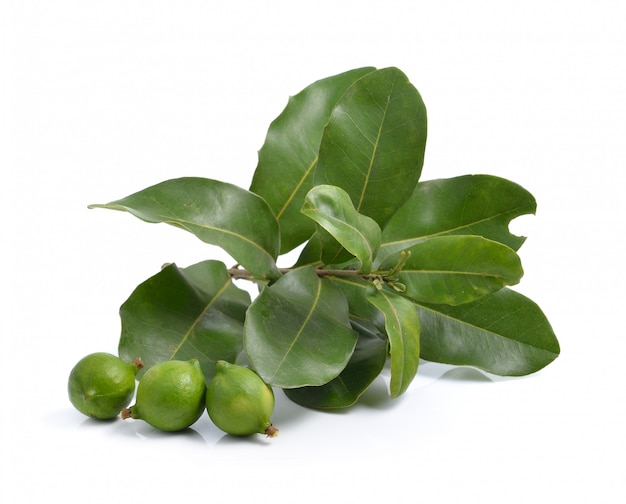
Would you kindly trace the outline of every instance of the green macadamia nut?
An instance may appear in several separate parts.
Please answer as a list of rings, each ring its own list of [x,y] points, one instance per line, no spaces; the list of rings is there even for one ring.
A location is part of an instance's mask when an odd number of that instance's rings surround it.
[[[97,352],[88,355],[81,359],[70,372],[68,383],[68,393],[70,401],[75,408],[82,413],[92,418],[104,420],[114,418],[131,402],[135,389],[137,371],[144,366],[138,358],[132,363],[126,362],[114,355],[104,352]]]
[[[204,375],[198,360],[192,359],[188,361],[174,360],[161,362],[148,369],[140,379],[137,389],[135,404],[129,408],[123,409],[121,415],[123,419],[131,418],[143,420],[154,427],[164,431],[176,431],[185,429],[197,421],[203,413],[205,405],[206,383]]]
[[[209,417],[218,428],[229,434],[240,436],[246,436],[258,433],[274,438],[278,433],[278,429],[272,425],[270,418],[273,412],[275,403],[273,391],[254,371],[246,367],[222,361],[217,361],[215,374],[207,386],[206,401],[206,406]]]

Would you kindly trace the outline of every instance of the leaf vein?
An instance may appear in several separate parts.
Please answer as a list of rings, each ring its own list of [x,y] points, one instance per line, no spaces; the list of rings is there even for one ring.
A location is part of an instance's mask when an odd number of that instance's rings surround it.
[[[271,253],[258,243],[239,233],[227,229],[192,221],[185,220],[178,218],[169,221],[169,217],[163,216],[158,216],[164,223],[175,226],[183,227],[190,232],[194,226],[235,237],[251,245],[255,248],[259,250],[264,254],[268,256],[274,261],[274,257]]]
[[[310,164],[306,169],[303,175],[294,188],[276,215],[277,220],[280,220],[287,208],[291,203],[309,175],[317,163],[318,159],[318,155],[316,155],[313,160]]]
[[[285,362],[287,358],[300,338],[304,330],[316,309],[319,302],[321,296],[322,282],[318,280],[317,285],[317,290],[310,308],[303,322],[294,337],[291,343],[285,352],[279,363],[275,366],[274,375],[278,375],[278,372]]]
[[[362,205],[364,200],[366,191],[368,186],[377,152],[380,144],[380,140],[382,133],[383,126],[385,122],[386,116],[388,112],[390,104],[390,96],[388,95],[386,103],[382,112],[382,117],[379,124],[377,134],[373,148],[370,158],[365,180],[362,188],[361,193],[358,204],[356,207],[357,211],[360,211]]]
[[[381,249],[405,243],[415,244],[420,241],[426,240],[426,239],[439,236],[453,233],[473,226],[479,224],[493,220],[495,220],[500,217],[516,213],[517,209],[501,212],[493,215],[451,228],[434,233],[398,240],[381,243]]]
[[[219,298],[226,290],[231,283],[230,277],[211,299],[209,302],[190,326],[189,328],[183,336],[182,340],[172,353],[169,359],[170,360],[174,359],[176,355],[187,341],[194,330],[208,311],[215,303]]]

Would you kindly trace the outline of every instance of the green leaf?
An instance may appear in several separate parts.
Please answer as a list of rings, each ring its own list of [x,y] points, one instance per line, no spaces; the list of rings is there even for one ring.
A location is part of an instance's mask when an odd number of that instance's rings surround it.
[[[508,246],[514,250],[518,250],[526,238],[510,234],[508,227],[513,218],[526,214],[534,214],[536,210],[536,201],[530,193],[520,186],[506,179],[488,175],[468,175],[458,177],[420,182],[414,193],[394,215],[383,229],[381,248],[377,262],[381,262],[387,257],[430,237],[454,234],[483,236]]]
[[[322,241],[319,232],[315,232],[307,242],[303,248],[294,265],[294,267],[310,266],[319,267],[324,266],[321,260],[322,250]]]
[[[456,306],[418,304],[417,308],[422,325],[421,346],[423,359],[450,364],[472,366],[497,375],[516,376],[526,375],[538,371],[554,360],[560,353],[559,344],[551,326],[541,309],[532,300],[506,287],[472,303]]]
[[[146,369],[159,362],[174,359],[187,360],[196,357],[199,361],[208,380],[213,375],[215,361],[220,360],[234,362],[243,349],[243,325],[246,311],[250,303],[249,293],[234,286],[224,264],[218,261],[205,261],[183,269],[171,264],[138,286],[120,308],[122,328],[119,346],[119,356],[129,361],[140,356]]]
[[[289,271],[272,285],[264,288],[248,309],[244,331],[244,347],[252,368],[270,385],[283,388],[290,388],[324,384],[336,377],[345,367],[353,353],[358,335],[351,329],[347,302],[341,293],[328,282],[319,278],[312,266]]]
[[[385,317],[386,332],[389,340],[390,349],[391,367],[390,393],[391,397],[396,397],[405,392],[417,373],[420,355],[420,320],[414,306],[411,301],[387,289],[383,289],[367,292],[368,300],[383,313]]]
[[[262,196],[268,203],[280,224],[281,240],[281,254],[288,252],[307,239],[315,230],[314,224],[300,213],[304,197],[313,184],[313,179],[318,157],[318,152],[323,130],[337,101],[355,81],[374,70],[370,67],[356,69],[317,81],[289,99],[287,106],[271,124],[264,143],[258,154],[258,162],[251,185],[250,190]]]
[[[406,251],[411,253],[398,275],[398,280],[406,286],[406,295],[414,300],[432,303],[441,303],[456,305],[469,302],[495,291],[507,285],[515,285],[519,282],[523,274],[520,258],[514,250],[500,243],[478,236],[449,235],[431,238],[414,245]],[[391,262],[386,265],[390,268],[396,263]]]
[[[320,146],[315,178],[315,185],[328,184],[340,187],[348,192],[357,211],[372,218],[382,226],[411,195],[419,179],[423,163],[427,129],[426,110],[419,93],[398,68],[386,68],[369,73],[354,83],[338,102],[324,131]]]
[[[299,257],[296,263],[297,266],[312,265],[320,268],[343,269],[354,269],[362,267],[359,260],[351,253],[347,250],[327,231],[319,225],[317,230],[311,237],[303,248]]]
[[[348,303],[351,318],[362,324],[373,324],[379,332],[385,333],[385,318],[382,312],[375,307],[368,299],[367,294],[375,292],[375,288],[372,282],[358,277],[338,276],[329,276],[328,279],[332,284],[342,292]]]
[[[359,324],[353,324],[353,328],[360,334],[354,351],[347,365],[340,375],[324,385],[313,387],[304,387],[284,390],[285,394],[293,401],[305,407],[322,409],[343,408],[353,405],[381,372],[385,364],[387,356],[387,340],[382,338],[369,328]]]
[[[189,177],[169,180],[147,188],[122,199],[105,204],[90,205],[90,208],[103,208],[126,211],[147,222],[156,223],[163,222],[183,229],[192,233],[204,242],[221,247],[245,268],[260,278],[275,279],[280,276],[276,263],[279,247],[279,235],[278,224],[272,212],[265,201],[257,195],[231,184],[209,179]]]
[[[364,273],[370,273],[372,261],[379,247],[381,230],[377,223],[372,219],[361,214],[356,211],[346,191],[336,186],[320,185],[311,189],[305,198],[302,212],[316,222],[332,235],[341,245],[361,262],[360,270]]]

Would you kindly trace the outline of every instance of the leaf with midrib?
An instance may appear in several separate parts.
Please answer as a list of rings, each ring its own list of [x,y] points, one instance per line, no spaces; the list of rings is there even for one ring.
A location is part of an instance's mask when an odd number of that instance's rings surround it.
[[[338,101],[326,126],[320,145],[315,177],[315,185],[327,184],[340,187],[348,192],[357,211],[373,219],[382,227],[403,202],[409,198],[419,179],[423,164],[427,130],[426,109],[419,93],[398,68],[390,67],[371,72],[356,81]]]
[[[497,375],[520,376],[536,372],[557,358],[560,352],[560,347],[550,323],[536,303],[519,293],[506,287],[494,293],[467,304],[457,306],[437,305],[418,303],[417,308],[422,325],[421,354],[423,359],[447,364],[473,366]]]
[[[423,240],[437,236],[451,235],[479,235],[501,243],[515,250],[519,249],[526,238],[511,234],[508,226],[512,219],[525,214],[534,214],[536,210],[536,199],[525,189],[512,181],[489,175],[465,175],[457,177],[419,182],[413,194],[396,212],[383,229],[381,246],[375,266],[400,251],[406,249]]]
[[[281,253],[286,253],[311,236],[315,230],[314,224],[299,212],[305,195],[313,185],[314,174],[318,159],[318,152],[323,130],[337,101],[355,81],[374,70],[371,66],[352,70],[314,82],[294,96],[290,97],[288,104],[278,117],[270,124],[265,141],[258,154],[258,162],[250,188],[251,191],[262,196],[268,203],[280,224],[281,240]]]
[[[234,362],[243,349],[243,325],[246,311],[250,303],[249,293],[234,286],[224,264],[218,261],[204,261],[185,268],[179,268],[172,263],[139,285],[122,305],[120,309],[122,328],[119,345],[120,357],[130,360],[141,357],[146,369],[160,362],[175,359],[181,360],[198,359],[207,379],[213,375],[215,362],[220,359]]]
[[[391,366],[390,395],[395,398],[405,392],[417,373],[420,355],[420,331],[421,326],[417,311],[411,301],[387,289],[369,291],[366,298],[384,314],[386,331],[389,341]]]
[[[311,266],[290,271],[273,284],[264,288],[248,309],[244,331],[244,347],[252,368],[270,385],[285,388],[322,385],[338,376],[348,362],[356,344],[357,335],[351,328],[347,303],[341,292],[325,279],[320,279]]]
[[[397,275],[400,282],[406,285],[405,295],[419,301],[456,305],[469,302],[495,291],[507,285],[516,285],[524,274],[520,259],[514,250],[498,242],[474,235],[449,235],[433,237],[422,241],[407,249],[410,255]],[[393,260],[386,266],[390,268],[394,265]]]
[[[280,239],[278,224],[270,208],[260,196],[231,184],[214,180],[196,177],[185,177],[165,181],[142,190],[127,197],[105,204],[90,205],[89,208],[101,208],[125,211],[147,222],[156,223],[166,223],[192,233],[204,242],[221,247],[241,265],[260,278],[275,279],[281,275],[276,265]]]

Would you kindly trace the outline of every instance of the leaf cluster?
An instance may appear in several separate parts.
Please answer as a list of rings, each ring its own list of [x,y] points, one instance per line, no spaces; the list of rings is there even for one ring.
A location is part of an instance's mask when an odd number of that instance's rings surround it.
[[[269,385],[283,389],[291,400],[312,408],[338,408],[353,405],[389,362],[389,393],[393,398],[405,392],[416,374],[420,359],[479,368],[493,374],[514,376],[532,373],[552,362],[559,354],[559,344],[547,319],[536,303],[509,288],[519,282],[524,272],[517,252],[525,240],[508,232],[513,218],[536,211],[536,200],[527,190],[508,180],[489,175],[467,175],[446,179],[421,181],[427,133],[427,111],[420,94],[399,69],[363,67],[320,80],[290,98],[283,112],[271,123],[248,190],[217,180],[193,177],[168,180],[121,199],[95,207],[126,211],[149,223],[165,223],[186,230],[207,243],[221,247],[237,264],[230,268],[220,261],[208,260],[182,269],[172,263],[138,286],[121,307],[120,357],[130,359],[140,356],[147,367],[168,359],[198,358],[208,380],[218,359],[231,362],[243,358]],[[278,268],[278,257],[300,247],[299,257],[291,268]],[[234,280],[248,279],[259,284],[259,294],[253,299]]]

